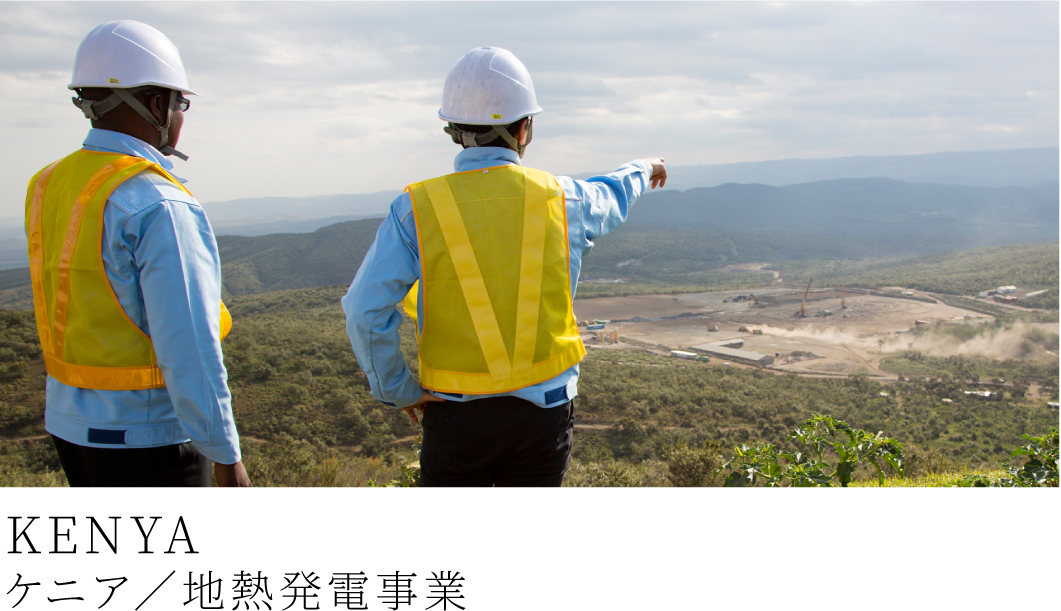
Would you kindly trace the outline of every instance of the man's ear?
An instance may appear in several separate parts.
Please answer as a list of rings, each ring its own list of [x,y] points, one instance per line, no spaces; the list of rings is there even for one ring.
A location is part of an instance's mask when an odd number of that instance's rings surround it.
[[[164,96],[160,94],[153,94],[148,97],[146,106],[160,125],[165,124],[165,119],[164,112],[161,107],[162,105]]]
[[[522,146],[527,144],[528,126],[530,118],[525,116],[520,123],[520,127],[517,133],[516,138],[517,142]]]

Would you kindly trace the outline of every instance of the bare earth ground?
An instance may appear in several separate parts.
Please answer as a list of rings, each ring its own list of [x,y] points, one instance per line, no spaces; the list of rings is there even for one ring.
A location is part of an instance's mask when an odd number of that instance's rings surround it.
[[[721,340],[739,338],[744,340],[744,349],[777,356],[771,369],[814,376],[843,376],[862,373],[880,379],[895,379],[896,375],[880,370],[881,341],[896,337],[896,332],[912,328],[918,320],[928,322],[962,320],[964,315],[972,315],[971,321],[992,321],[991,317],[938,303],[933,304],[906,299],[847,293],[845,297],[847,309],[841,309],[841,291],[832,289],[812,290],[806,299],[806,318],[793,317],[793,313],[801,308],[802,290],[770,288],[754,291],[761,301],[757,306],[747,302],[722,302],[737,295],[747,295],[749,291],[729,291],[672,296],[656,295],[575,300],[574,308],[577,320],[614,320],[671,317],[691,312],[694,316],[644,322],[620,322],[607,324],[606,331],[618,330],[620,336],[647,343],[678,349]],[[589,347],[634,347],[630,345],[598,344],[592,332],[585,332],[583,337]],[[738,331],[740,325],[763,330],[762,336]],[[715,356],[710,364],[721,366],[724,361]],[[718,325],[719,332],[708,332],[707,327]],[[830,316],[821,315],[827,309],[835,313]]]

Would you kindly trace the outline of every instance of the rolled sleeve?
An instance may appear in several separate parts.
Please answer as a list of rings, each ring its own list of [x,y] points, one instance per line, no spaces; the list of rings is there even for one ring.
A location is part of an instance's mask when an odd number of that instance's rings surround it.
[[[221,294],[220,261],[213,233],[202,207],[187,202],[165,200],[129,218],[123,234],[129,241],[138,270],[145,312],[158,365],[163,374],[170,399],[183,431],[199,451],[215,463],[230,464],[239,462],[241,457],[220,341],[220,305]]]
[[[411,222],[412,209],[409,195],[403,194],[394,201],[359,269],[347,293],[341,301],[347,321],[347,331],[356,357],[368,380],[371,394],[381,402],[399,408],[415,404],[424,391],[412,375],[401,353],[399,327],[403,318],[397,307],[419,277],[419,261],[414,230],[410,231],[402,224]]]
[[[613,172],[605,175],[592,177],[584,181],[565,177],[561,184],[569,194],[567,199],[579,202],[581,212],[580,216],[585,239],[589,242],[614,230],[626,221],[631,206],[649,187],[652,168],[646,160],[636,160],[623,165]]]

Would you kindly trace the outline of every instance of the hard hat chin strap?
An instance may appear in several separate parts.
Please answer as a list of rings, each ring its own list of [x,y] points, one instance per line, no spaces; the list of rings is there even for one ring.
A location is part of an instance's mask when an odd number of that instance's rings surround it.
[[[160,152],[175,156],[186,161],[189,157],[167,145],[168,139],[168,134],[172,118],[172,111],[178,94],[176,90],[170,89],[169,100],[166,109],[166,120],[164,125],[160,125],[150,111],[126,89],[116,89],[111,89],[112,95],[101,101],[92,101],[77,97],[72,98],[74,105],[81,109],[87,119],[98,120],[107,112],[115,108],[124,102],[160,132],[160,140],[157,147]]]
[[[81,110],[87,119],[94,120],[99,120],[107,112],[114,109],[122,103],[122,99],[118,96],[113,94],[102,101],[94,101],[85,99],[79,96],[72,98],[72,102]]]
[[[526,142],[522,145],[509,133],[505,126],[499,125],[493,125],[491,131],[480,133],[461,130],[452,122],[442,129],[453,138],[454,142],[461,144],[466,148],[485,146],[500,136],[522,159],[526,148],[532,138],[533,117],[527,117],[528,122]]]
[[[166,121],[164,125],[160,125],[155,118],[144,105],[126,90],[120,89],[113,89],[114,93],[160,132],[160,141],[158,145],[158,150],[163,153],[179,157],[183,160],[188,160],[187,156],[171,147],[167,146],[169,129],[171,124],[173,107],[176,101],[177,91],[171,89],[166,111]]]

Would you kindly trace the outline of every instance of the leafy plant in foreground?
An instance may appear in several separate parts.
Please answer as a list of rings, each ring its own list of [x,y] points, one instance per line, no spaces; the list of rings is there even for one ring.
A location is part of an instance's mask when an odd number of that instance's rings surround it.
[[[1022,435],[1022,438],[1031,442],[1011,452],[1011,456],[1030,456],[1022,467],[1002,465],[1003,470],[1011,477],[992,480],[982,475],[967,475],[953,485],[960,487],[1059,487],[1059,428],[1055,429],[1043,436]]]
[[[770,487],[786,485],[798,487],[848,486],[859,463],[863,460],[873,465],[877,472],[879,485],[883,485],[885,477],[884,465],[888,465],[905,477],[902,444],[892,438],[885,438],[881,432],[873,435],[830,416],[814,415],[795,429],[786,439],[797,441],[810,448],[808,453],[783,451],[769,443],[753,447],[742,444],[735,449],[735,456],[725,463],[719,471],[730,470],[723,485],[727,487],[751,486],[761,482]]]

